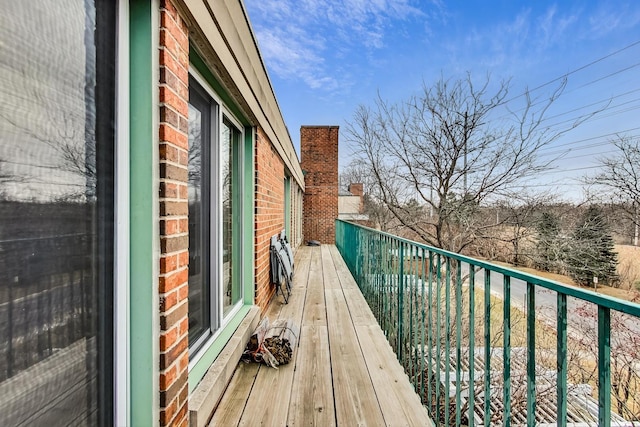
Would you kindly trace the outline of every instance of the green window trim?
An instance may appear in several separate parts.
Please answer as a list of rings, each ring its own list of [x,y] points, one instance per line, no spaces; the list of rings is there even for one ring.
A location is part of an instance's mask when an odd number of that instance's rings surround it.
[[[130,80],[129,84],[130,100],[130,319],[130,424],[136,426],[159,425],[159,380],[158,365],[159,345],[158,341],[159,325],[157,284],[158,280],[157,254],[159,246],[157,182],[155,178],[158,174],[157,123],[158,98],[156,85],[158,69],[157,39],[159,18],[157,3],[141,0],[133,0],[130,4],[130,49],[129,54]]]

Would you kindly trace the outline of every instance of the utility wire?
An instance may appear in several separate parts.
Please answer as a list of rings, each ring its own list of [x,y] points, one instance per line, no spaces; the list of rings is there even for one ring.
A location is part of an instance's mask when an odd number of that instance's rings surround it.
[[[585,138],[564,143],[558,144],[554,144],[553,147],[548,147],[540,149],[539,152],[540,154],[549,150],[555,150],[559,147],[561,147],[573,145],[588,141],[596,140],[601,138],[615,136],[627,133],[633,131],[640,130],[640,127],[634,127],[636,128],[631,128],[619,131],[613,132],[592,137]],[[636,135],[632,137],[638,137]]]
[[[551,116],[542,119],[543,122],[548,120],[572,113],[586,108],[591,107],[611,101],[618,98],[623,97],[636,92],[640,92],[640,88],[636,88],[638,89],[631,90],[624,93],[615,95],[611,97],[601,99],[585,105]],[[640,100],[640,98],[636,98],[633,100]],[[616,104],[619,106],[624,104]]]
[[[566,73],[534,88],[526,91],[521,94],[504,101],[500,104],[505,104],[519,98],[538,90],[551,84],[562,80],[576,73],[592,66],[607,59],[625,51],[635,46],[640,45],[640,39],[622,48],[608,54],[593,61]]]

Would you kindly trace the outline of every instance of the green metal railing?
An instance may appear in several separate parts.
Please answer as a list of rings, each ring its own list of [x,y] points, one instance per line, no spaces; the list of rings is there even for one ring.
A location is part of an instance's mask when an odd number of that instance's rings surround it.
[[[359,286],[404,369],[436,425],[533,425],[550,421],[563,426],[573,422],[586,422],[590,425],[632,425],[629,414],[624,417],[612,411],[611,356],[611,317],[613,312],[631,334],[640,333],[640,305],[605,296],[415,242],[354,224],[338,220],[336,224],[336,245]],[[576,380],[576,373],[567,359],[580,359],[586,367],[590,358],[584,335],[591,328],[593,332],[593,378],[581,378],[588,386],[580,389],[567,378]],[[536,304],[536,297],[542,292],[555,293],[554,304],[549,309],[555,316],[543,319],[540,303]],[[592,327],[589,318],[572,313],[577,310],[585,311],[584,305],[593,308]],[[517,289],[524,289],[523,301],[514,301],[511,295]],[[590,384],[597,393],[584,392]],[[543,343],[553,335],[551,347]],[[636,393],[640,393],[640,382],[636,381]],[[523,342],[512,348],[512,342]],[[640,367],[636,360],[631,366]]]

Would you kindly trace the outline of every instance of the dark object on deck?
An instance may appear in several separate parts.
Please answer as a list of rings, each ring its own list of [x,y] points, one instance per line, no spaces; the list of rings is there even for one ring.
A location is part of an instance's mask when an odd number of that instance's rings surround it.
[[[307,242],[307,246],[319,246],[322,244],[319,241],[315,240],[310,240],[308,241]]]
[[[291,293],[291,284],[293,277],[293,271],[294,265],[293,254],[284,230],[278,235],[271,236],[270,255],[270,271],[271,281],[276,287],[276,293],[280,292],[283,296],[285,303],[288,303],[288,299]]]

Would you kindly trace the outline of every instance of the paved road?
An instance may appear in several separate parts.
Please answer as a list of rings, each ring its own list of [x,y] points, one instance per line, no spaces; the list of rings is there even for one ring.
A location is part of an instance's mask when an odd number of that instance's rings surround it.
[[[568,332],[576,334],[597,333],[597,308],[595,304],[587,303],[572,297],[568,297],[567,302]],[[536,317],[552,327],[556,328],[557,316],[557,293],[536,285],[535,289],[536,303]],[[612,339],[615,340],[619,334],[619,339],[628,339],[629,334],[636,334],[640,337],[640,319],[620,313],[612,313]],[[525,311],[526,295],[526,282],[512,277],[510,285],[511,303],[512,307]],[[498,273],[491,273],[491,294],[504,300],[503,275]],[[475,285],[477,289],[484,289],[484,269],[478,269],[475,275]],[[468,271],[468,266],[463,264],[463,271]]]

